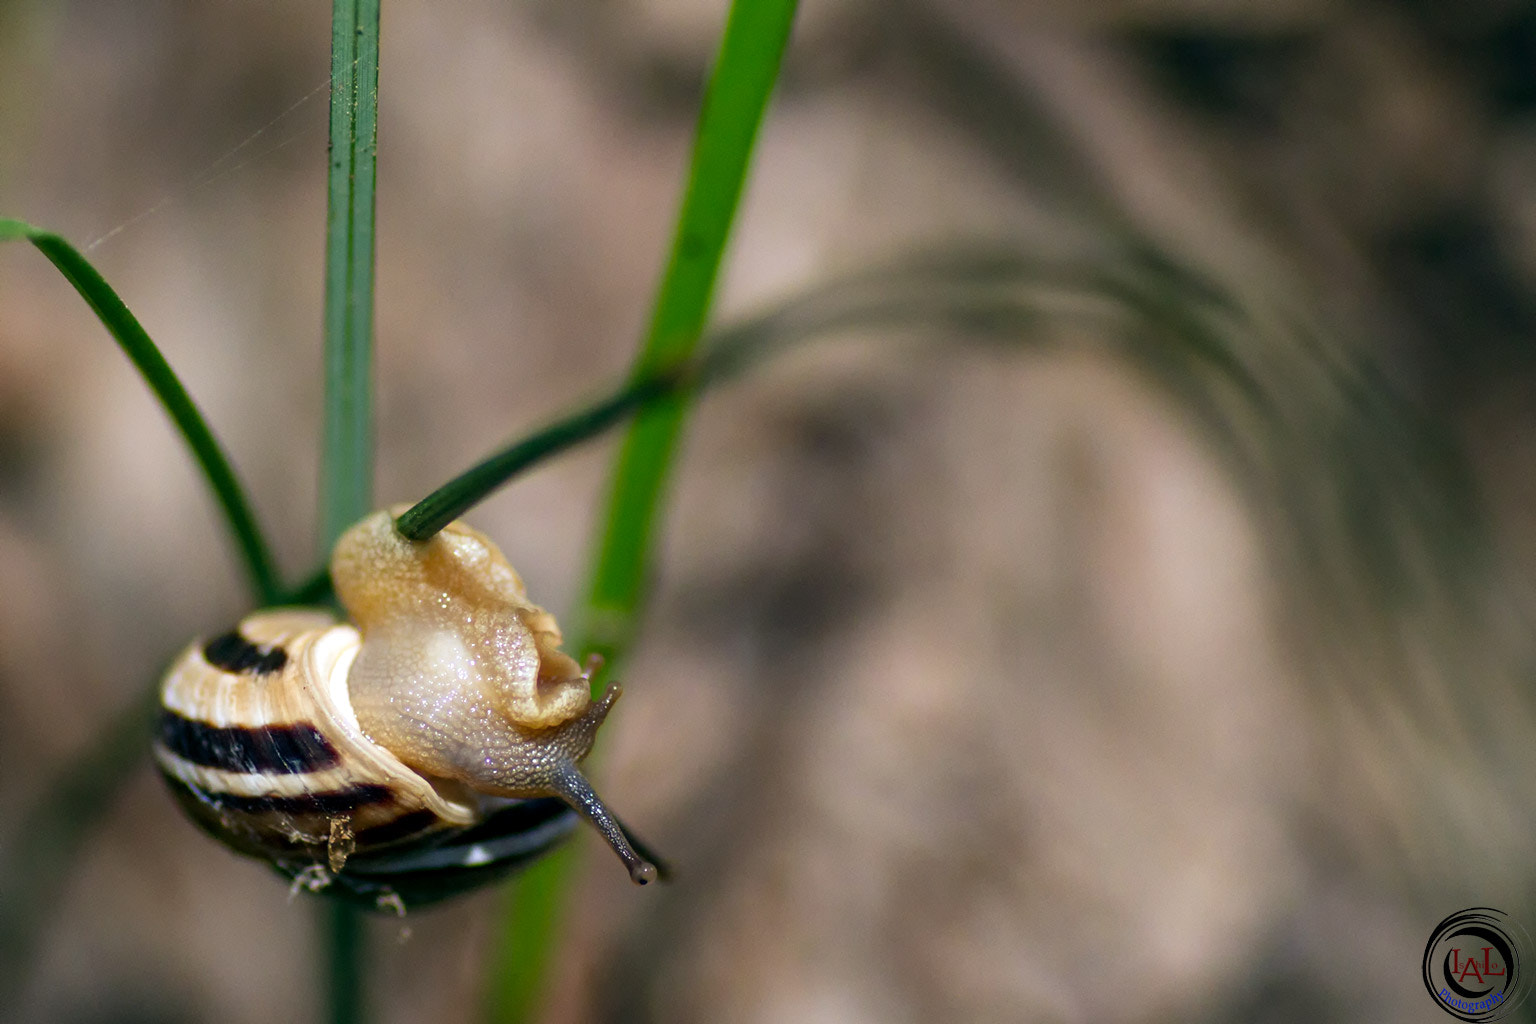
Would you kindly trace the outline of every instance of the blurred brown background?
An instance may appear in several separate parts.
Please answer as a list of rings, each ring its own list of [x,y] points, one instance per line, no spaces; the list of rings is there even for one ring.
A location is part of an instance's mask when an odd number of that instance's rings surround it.
[[[1292,563],[1272,524],[1300,513],[1335,531],[1334,580],[1375,572],[1358,543],[1378,528],[1310,498],[1257,502],[1207,426],[1092,335],[1028,353],[885,346],[877,336],[806,348],[703,403],[678,473],[654,604],[597,772],[605,798],[678,863],[677,884],[636,892],[591,836],[547,1020],[734,1022],[1391,1022],[1444,1020],[1419,983],[1419,957],[1433,923],[1460,906],[1495,905],[1532,921],[1531,557],[1536,553],[1531,351],[1536,273],[1536,5],[1514,2],[807,0],[765,133],[716,312],[728,320],[845,271],[933,242],[1000,241],[1046,257],[1123,230],[1321,322],[1330,359],[1365,358],[1467,455],[1487,516],[1450,582],[1431,522],[1402,603],[1345,602]],[[642,328],[668,234],[722,0],[396,0],[385,7],[378,252],[378,502],[412,500],[500,442],[619,377]],[[56,229],[90,251],[198,397],[236,459],[292,578],[313,562],[328,22],[324,4],[0,0],[0,212]],[[13,830],[46,781],[192,637],[246,611],[240,578],[202,484],[152,400],[80,301],[39,255],[18,244],[0,251],[0,829]],[[51,1022],[317,1021],[315,916],[260,865],[237,859],[192,830],[141,763],[56,908],[14,1019]],[[375,1009],[385,1022],[474,1020],[497,927],[498,893],[373,927]],[[559,612],[573,604],[609,450],[600,444],[546,466],[475,510],[543,604]],[[1447,495],[1409,468],[1402,503],[1473,500],[1470,482]],[[1267,353],[1306,379],[1316,352]],[[1294,464],[1338,473],[1327,452],[1301,449]],[[1380,460],[1404,459],[1387,433]]]

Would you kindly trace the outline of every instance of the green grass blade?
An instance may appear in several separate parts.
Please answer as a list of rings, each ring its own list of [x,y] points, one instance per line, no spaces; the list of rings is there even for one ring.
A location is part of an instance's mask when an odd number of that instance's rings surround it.
[[[797,6],[795,0],[737,0],[732,5],[711,83],[704,99],[685,196],[648,333],[635,366],[637,379],[687,359],[696,348],[709,314],[714,287],[745,179],[757,133],[781,63]],[[637,418],[626,437],[613,470],[612,484],[588,587],[581,627],[583,652],[596,650],[611,659],[627,637],[643,593],[657,510],[686,409],[685,398],[678,396],[657,403]]]
[[[734,0],[701,113],[686,190],[666,270],[661,283],[649,330],[632,374],[636,382],[680,364],[692,355],[705,328],[718,272],[744,183],[757,133],[778,73],[797,7],[795,0]],[[642,596],[657,511],[686,410],[684,395],[661,397],[636,418],[619,453],[574,651],[600,651],[611,658],[632,630]],[[496,966],[493,1018],[501,1022],[527,1022],[536,1010],[545,982],[545,972],[517,959],[528,951],[551,949],[563,901],[565,871],[526,874],[512,884],[513,913]]]
[[[332,64],[325,298],[325,421],[323,443],[319,545],[324,554],[344,530],[372,509],[372,351],[374,296],[374,241],[378,94],[379,0],[334,0],[333,7]]]
[[[664,397],[674,395],[689,385],[689,376],[678,373],[662,373],[631,380],[611,394],[530,434],[459,475],[414,505],[397,519],[397,529],[411,540],[427,539],[518,473],[559,452],[597,436]]]
[[[365,995],[365,973],[367,958],[365,922],[362,912],[350,905],[339,901],[324,901],[319,905],[327,955],[327,985],[328,1021],[332,1024],[359,1024],[368,1019]]]
[[[281,590],[270,550],[260,530],[244,490],[226,454],[192,399],[138,320],[92,265],[62,237],[16,220],[0,219],[0,241],[27,240],[43,253],[76,289],[137,369],[183,437],[218,502],[242,560],[251,589],[261,603],[274,601]]]
[[[322,560],[342,531],[371,511],[373,498],[372,357],[374,298],[374,259],[380,0],[333,0],[332,50],[324,334],[325,382],[318,543]],[[328,1020],[335,1024],[356,1024],[366,1019],[366,934],[358,910],[337,902],[321,906],[327,961]]]
[[[489,1019],[498,1023],[531,1019],[542,993],[556,949],[562,896],[577,871],[577,849],[569,843],[540,858],[505,888],[499,954],[487,986]]]

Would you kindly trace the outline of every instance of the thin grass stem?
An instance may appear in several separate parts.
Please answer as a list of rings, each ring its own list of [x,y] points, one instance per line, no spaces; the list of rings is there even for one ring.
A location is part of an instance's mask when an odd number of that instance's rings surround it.
[[[333,0],[333,18],[324,331],[325,343],[325,420],[323,437],[319,548],[325,553],[347,527],[372,509],[372,351],[374,306],[374,245],[380,0]]]
[[[322,559],[344,530],[371,510],[373,499],[372,353],[374,305],[374,256],[380,9],[380,0],[333,0],[332,48],[324,332],[325,381],[318,542]],[[321,907],[328,968],[328,1020],[335,1024],[359,1024],[366,1019],[366,935],[359,911],[337,902]]]
[[[518,473],[559,452],[597,436],[661,399],[678,393],[689,385],[689,377],[681,373],[663,373],[628,381],[612,393],[552,423],[491,456],[422,499],[397,519],[397,527],[406,538],[419,541],[429,538]]]
[[[56,234],[16,220],[0,219],[0,241],[23,240],[31,242],[77,290],[135,367],[178,429],[204,476],[218,504],[241,557],[252,592],[261,603],[272,603],[281,591],[272,555],[259,527],[246,494],[224,450],[186,390],[144,328],[102,276],[74,247]]]

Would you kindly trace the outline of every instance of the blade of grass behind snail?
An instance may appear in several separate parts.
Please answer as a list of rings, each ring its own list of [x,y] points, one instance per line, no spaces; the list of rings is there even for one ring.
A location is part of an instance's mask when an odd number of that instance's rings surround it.
[[[691,357],[704,332],[722,259],[744,186],[760,124],[776,82],[797,9],[797,0],[733,0],[699,117],[687,181],[667,266],[659,286],[649,328],[632,371],[637,381],[667,370]],[[661,396],[633,420],[610,473],[608,495],[572,647],[584,656],[597,651],[612,663],[638,619],[664,488],[687,410],[686,393]],[[491,1016],[498,1022],[526,1021],[534,1015],[546,984],[573,855],[563,850],[542,870],[513,881],[501,948],[491,963]]]
[[[380,10],[380,0],[333,0],[324,320],[324,413],[317,545],[322,562],[341,533],[373,510],[372,354],[374,311],[374,257]],[[338,900],[322,902],[318,907],[326,952],[326,1019],[334,1024],[361,1024],[368,1016],[365,1000],[366,936],[360,911]]]

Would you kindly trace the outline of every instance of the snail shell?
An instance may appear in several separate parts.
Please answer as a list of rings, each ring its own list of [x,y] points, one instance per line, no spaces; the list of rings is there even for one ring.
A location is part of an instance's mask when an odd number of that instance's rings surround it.
[[[492,540],[457,521],[426,542],[411,542],[395,531],[392,512],[377,512],[353,527],[338,541],[331,563],[332,581],[351,624],[316,609],[277,609],[254,613],[232,631],[188,647],[164,679],[155,758],[173,791],[197,823],[239,851],[267,859],[297,882],[385,909],[430,902],[501,876],[561,840],[583,816],[603,834],[640,885],[657,875],[576,768],[621,691],[615,685],[593,702],[589,675],[559,649],[562,637],[554,617],[529,601],[523,583]]]

